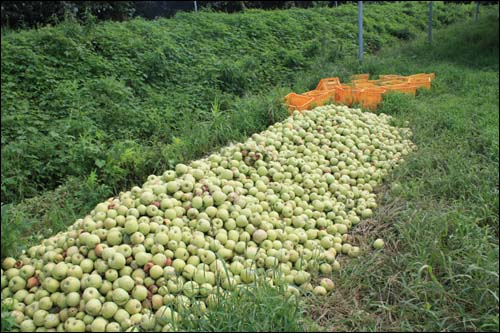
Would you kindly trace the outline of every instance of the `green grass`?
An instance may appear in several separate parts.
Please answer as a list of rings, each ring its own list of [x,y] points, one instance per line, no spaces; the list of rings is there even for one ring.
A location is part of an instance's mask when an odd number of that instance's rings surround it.
[[[395,171],[378,190],[380,207],[374,218],[359,225],[353,232],[352,244],[361,246],[365,255],[345,261],[341,273],[333,276],[337,289],[331,296],[321,300],[307,300],[307,305],[284,304],[283,297],[259,287],[246,298],[230,298],[204,322],[185,323],[187,330],[289,330],[316,329],[344,331],[498,331],[499,295],[498,237],[499,203],[498,195],[499,127],[499,102],[498,17],[487,17],[485,8],[478,23],[467,20],[450,28],[435,31],[433,44],[429,46],[419,33],[416,41],[391,48],[382,49],[376,56],[367,56],[361,65],[353,58],[327,55],[312,66],[295,70],[292,88],[300,93],[313,87],[319,78],[338,75],[345,79],[351,74],[365,72],[372,74],[435,72],[436,78],[431,91],[420,91],[416,98],[398,95],[389,96],[378,111],[393,115],[396,125],[408,121],[419,149],[407,158],[407,162]],[[230,140],[239,140],[283,117],[283,110],[279,103],[280,98],[290,90],[279,85],[268,92],[235,98],[230,107],[224,107],[224,95],[208,100],[207,118],[192,127],[193,112],[185,114],[178,133],[184,133],[168,143],[168,150],[182,161],[195,158]],[[93,204],[113,192],[91,176],[85,180],[73,179],[58,190],[11,207],[10,216],[5,216],[2,206],[2,256],[36,241],[36,230],[42,235],[64,228]],[[381,251],[370,250],[371,241],[379,237],[385,239],[386,247]],[[280,320],[272,316],[270,309],[279,310]],[[213,141],[207,142],[202,139],[215,133]],[[240,128],[223,126],[244,122]],[[308,319],[315,321],[318,326],[307,325]]]
[[[338,290],[322,304],[310,304],[309,313],[327,330],[344,331],[498,331],[499,295],[498,237],[499,203],[499,144],[499,102],[498,19],[494,15],[475,24],[469,21],[435,33],[434,43],[430,46],[423,39],[393,50],[384,50],[376,56],[368,57],[363,65],[348,64],[343,68],[349,72],[369,72],[373,74],[435,72],[436,77],[431,91],[421,91],[416,98],[396,95],[386,99],[378,111],[393,115],[397,124],[409,121],[418,150],[408,158],[406,163],[396,170],[379,190],[380,207],[375,217],[363,223],[353,232],[356,244],[361,246],[366,254],[359,259],[346,261],[344,270],[336,277]],[[383,238],[388,246],[382,251],[374,251],[369,247],[375,238]]]
[[[91,20],[82,26],[68,20],[58,26],[18,32],[2,32],[2,113],[1,155],[2,161],[2,256],[14,255],[40,237],[62,230],[78,216],[84,215],[98,202],[123,190],[142,183],[149,174],[160,173],[178,163],[195,159],[233,140],[240,140],[285,117],[286,112],[281,104],[282,98],[290,89],[307,90],[321,77],[316,64],[326,59],[336,61],[355,50],[355,22],[351,20],[357,9],[352,5],[337,9],[254,11],[233,15],[212,13],[182,14],[173,19],[146,21],[138,19],[123,23],[107,22],[95,25]],[[424,5],[396,5],[373,7],[366,14],[367,43],[370,49],[395,42],[405,30],[405,18],[424,13]],[[437,25],[446,24],[473,13],[470,6],[441,6],[437,7]],[[381,28],[374,24],[388,12],[391,19]],[[323,30],[318,35],[314,29]]]
[[[196,146],[186,129],[197,127],[197,137],[209,147],[225,144],[239,134],[258,131],[273,121],[264,114],[254,111],[244,128],[239,122],[223,122],[227,128],[218,127],[211,111],[212,105],[217,100],[222,114],[242,106],[238,101],[251,95],[267,95],[275,86],[295,87],[297,72],[312,70],[322,58],[337,62],[345,56],[356,52],[356,6],[351,4],[335,8],[298,9],[271,11],[251,10],[236,14],[212,13],[181,13],[174,18],[151,21],[136,19],[121,23],[107,22],[96,24],[91,20],[82,25],[67,20],[58,26],[2,34],[1,52],[2,106],[2,182],[1,191],[3,203],[15,203],[53,189],[67,181],[68,177],[84,178],[95,170],[99,184],[106,184],[114,193],[138,184],[151,174],[160,172],[176,163],[200,156],[198,152],[189,150],[176,151],[176,138]],[[425,28],[426,3],[387,3],[367,6],[365,13],[365,35],[368,53],[402,40],[410,39]],[[473,14],[473,6],[435,4],[435,27],[462,20]]]
[[[192,308],[187,310],[185,314],[181,311],[181,322],[175,325],[176,330],[194,332],[205,332],[209,331],[218,332],[267,332],[271,331],[290,332],[297,332],[316,327],[305,315],[298,298],[286,296],[283,285],[271,286],[262,278],[258,278],[255,282],[241,289],[236,290],[230,293],[217,294],[217,301],[215,306],[207,311],[205,316],[195,320],[188,316],[194,312]]]
[[[171,20],[145,21],[138,19],[123,23],[107,22],[95,25],[91,20],[82,26],[68,21],[56,27],[2,33],[2,199],[3,211],[10,211],[9,218],[2,218],[2,256],[14,255],[40,237],[45,237],[64,228],[100,201],[134,185],[141,185],[148,175],[162,172],[178,163],[198,158],[232,141],[239,141],[287,116],[281,100],[291,90],[301,92],[312,89],[331,64],[338,65],[332,73],[346,79],[351,71],[343,66],[356,51],[356,6],[344,5],[338,8],[297,9],[280,11],[251,10],[241,14],[204,13],[179,15]],[[367,52],[375,52],[383,46],[390,47],[399,41],[413,38],[424,29],[427,3],[385,3],[366,6],[364,23]],[[434,26],[439,27],[470,17],[474,11],[472,5],[445,5],[436,1]]]

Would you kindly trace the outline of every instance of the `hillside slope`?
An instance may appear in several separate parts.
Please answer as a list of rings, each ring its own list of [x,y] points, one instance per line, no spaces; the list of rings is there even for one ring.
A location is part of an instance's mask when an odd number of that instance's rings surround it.
[[[333,65],[327,71],[368,72],[372,74],[435,72],[436,76],[431,91],[420,91],[416,98],[396,95],[385,98],[379,111],[394,116],[396,124],[409,123],[414,133],[413,141],[419,147],[379,190],[380,205],[375,217],[358,226],[353,232],[352,243],[362,246],[363,256],[358,260],[349,260],[339,277],[337,293],[325,301],[310,307],[311,315],[328,331],[498,331],[499,296],[499,244],[498,240],[499,216],[499,18],[494,14],[475,23],[470,20],[436,32],[433,44],[429,45],[423,36],[419,40],[394,49],[383,50],[375,57],[367,57],[363,66],[356,62]],[[377,238],[383,238],[387,244],[383,251],[373,251],[371,244]]]
[[[308,299],[307,316],[318,324],[311,330],[340,331],[495,331],[499,330],[498,273],[499,176],[498,171],[499,143],[499,37],[498,18],[493,7],[494,16],[488,17],[482,12],[479,23],[466,20],[449,28],[436,31],[433,45],[429,45],[421,33],[414,42],[383,49],[375,56],[367,56],[363,65],[349,55],[340,60],[311,62],[310,68],[298,70],[292,84],[298,92],[311,88],[319,77],[340,75],[345,78],[354,73],[367,72],[371,74],[436,72],[432,91],[419,91],[416,98],[400,95],[388,96],[378,111],[393,115],[398,125],[408,122],[415,134],[413,139],[419,149],[396,170],[379,191],[379,207],[374,218],[360,224],[350,237],[352,244],[362,246],[363,256],[343,262],[344,269],[335,278],[337,286],[335,294],[319,301]],[[25,244],[35,242],[39,231],[47,235],[64,228],[109,193],[95,185],[96,177],[90,177],[83,183],[75,178],[55,192],[48,192],[15,206],[2,206],[2,256],[12,254]],[[223,144],[223,139],[237,139],[279,117],[276,101],[289,89],[276,87],[267,92],[235,99],[231,109],[218,112],[219,103],[211,103],[209,108],[212,116],[206,132],[200,132],[201,126],[191,123],[182,128],[184,136],[172,145],[183,159],[213,149],[212,143]],[[185,322],[186,329],[231,331],[243,327],[263,327],[282,331],[304,329],[304,312],[282,302],[276,295],[265,289],[257,289],[250,300],[230,299],[207,321]],[[386,248],[381,251],[372,251],[371,241],[380,237],[386,241]],[[274,322],[268,312],[278,307],[283,314],[281,321]],[[203,141],[212,135],[232,129],[226,137]]]
[[[192,158],[218,144],[225,144],[231,138],[230,131],[242,133],[236,122],[227,124],[232,128],[221,128],[214,124],[217,110],[223,112],[236,108],[235,103],[240,97],[267,92],[272,87],[294,85],[298,72],[313,69],[319,58],[335,62],[356,52],[357,34],[356,5],[344,5],[337,8],[321,8],[306,10],[259,11],[253,10],[238,14],[202,13],[183,13],[174,18],[154,21],[134,20],[122,23],[108,22],[100,24],[89,22],[83,26],[68,22],[57,26],[2,35],[1,45],[2,113],[2,202],[16,202],[24,198],[35,196],[65,182],[68,176],[84,178],[96,169],[97,181],[119,190],[140,182],[151,173],[159,172],[178,161]],[[365,37],[368,53],[392,45],[395,41],[409,39],[426,27],[427,3],[388,3],[365,6]],[[473,6],[435,4],[435,27],[454,22],[472,14]],[[207,142],[195,153],[177,152],[170,145],[178,141],[193,140],[185,135],[187,128],[200,127],[199,133],[208,132],[200,142]],[[243,134],[254,132],[266,125],[268,117],[253,120],[251,115]]]

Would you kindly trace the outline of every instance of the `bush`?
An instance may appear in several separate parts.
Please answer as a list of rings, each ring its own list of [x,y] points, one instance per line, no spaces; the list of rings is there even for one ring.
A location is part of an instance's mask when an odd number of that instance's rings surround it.
[[[249,10],[243,14],[182,13],[170,20],[164,19],[151,22],[137,19],[122,23],[107,22],[95,25],[80,25],[70,20],[58,26],[6,34],[2,38],[1,54],[2,101],[2,202],[16,202],[63,184],[68,176],[77,177],[95,171],[99,180],[116,189],[136,183],[149,174],[163,170],[171,159],[184,158],[168,152],[175,137],[183,142],[195,139],[182,131],[188,121],[187,128],[199,128],[210,116],[210,106],[217,96],[222,96],[222,113],[234,107],[235,97],[264,93],[274,86],[290,86],[298,71],[310,69],[320,56],[335,61],[356,51],[355,5],[345,5],[338,8],[295,9],[282,11]],[[366,8],[367,45],[373,50],[413,35],[405,26],[420,20],[415,13],[423,14],[427,8],[418,4],[377,4]],[[460,17],[469,13],[471,6],[438,6],[435,13],[448,12],[447,17]],[[206,136],[213,136],[218,144],[225,144],[226,133],[216,133],[223,128],[211,128]],[[390,26],[374,33],[378,23],[388,17]],[[412,17],[404,14],[411,9]]]

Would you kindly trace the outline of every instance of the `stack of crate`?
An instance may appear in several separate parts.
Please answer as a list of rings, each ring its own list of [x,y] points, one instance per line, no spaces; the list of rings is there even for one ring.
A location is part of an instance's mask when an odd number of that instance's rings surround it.
[[[302,94],[290,93],[285,98],[288,109],[290,114],[297,110],[299,111],[306,110],[332,102],[338,104],[342,104],[350,106],[354,104],[358,104],[367,109],[374,110],[381,102],[384,94],[394,91],[415,95],[418,88],[431,89],[431,82],[435,77],[434,73],[427,74],[422,73],[407,76],[395,75],[380,75],[378,79],[374,80],[370,80],[368,74],[358,74],[351,77],[351,82],[347,84],[342,84],[338,77],[326,78],[320,80],[315,90],[309,91]]]

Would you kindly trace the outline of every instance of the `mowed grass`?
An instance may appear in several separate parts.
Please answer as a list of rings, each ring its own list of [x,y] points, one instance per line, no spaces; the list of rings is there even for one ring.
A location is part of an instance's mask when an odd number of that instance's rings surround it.
[[[499,117],[498,18],[493,16],[476,23],[468,21],[436,33],[432,46],[423,39],[394,50],[385,50],[376,56],[367,58],[363,65],[347,64],[345,71],[366,72],[374,74],[435,72],[436,77],[431,91],[421,91],[416,98],[399,95],[389,96],[378,111],[393,115],[398,125],[407,121],[414,132],[414,140],[419,150],[407,158],[407,163],[394,172],[379,190],[379,208],[374,218],[363,223],[353,230],[353,242],[362,247],[365,255],[355,260],[348,260],[340,274],[334,277],[338,288],[334,294],[319,303],[310,302],[309,313],[326,330],[347,331],[499,331],[499,298],[498,231],[499,209]],[[370,247],[375,238],[383,238],[387,244],[384,250],[374,251]]]

